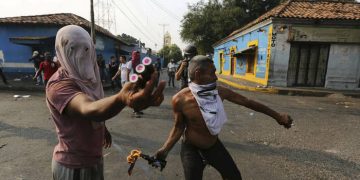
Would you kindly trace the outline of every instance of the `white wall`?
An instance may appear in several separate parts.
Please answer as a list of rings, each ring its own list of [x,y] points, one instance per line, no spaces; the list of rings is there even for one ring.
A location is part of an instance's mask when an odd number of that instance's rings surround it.
[[[326,79],[325,87],[335,89],[359,89],[360,73],[360,45],[348,44],[332,44],[330,48],[328,64]]]
[[[269,79],[268,84],[271,86],[283,86],[283,87],[287,86],[287,74],[289,62],[290,53],[290,49],[291,45],[287,41],[289,32],[287,28],[282,31],[279,30],[282,25],[283,27],[283,24],[274,24],[273,27],[273,38],[271,50],[271,55],[269,73]]]

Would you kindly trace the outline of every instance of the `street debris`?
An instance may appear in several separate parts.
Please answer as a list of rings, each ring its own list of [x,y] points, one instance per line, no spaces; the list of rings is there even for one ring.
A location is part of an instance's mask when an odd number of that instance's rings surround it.
[[[8,143],[0,145],[0,149],[6,146],[7,144]]]
[[[16,101],[20,99],[26,99],[30,97],[30,95],[16,95],[12,96],[15,98],[15,102]]]

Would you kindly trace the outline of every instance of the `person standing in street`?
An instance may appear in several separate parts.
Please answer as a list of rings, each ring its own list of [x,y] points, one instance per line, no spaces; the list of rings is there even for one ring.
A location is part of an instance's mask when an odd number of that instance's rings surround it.
[[[192,58],[189,65],[189,77],[191,81],[188,86],[173,96],[172,101],[175,123],[169,134],[168,138],[164,144],[155,154],[156,159],[165,159],[170,151],[179,139],[183,136],[180,154],[186,180],[201,180],[203,176],[203,170],[207,164],[215,168],[221,175],[223,179],[232,180],[241,180],[241,174],[230,154],[222,143],[219,137],[221,130],[227,119],[223,104],[223,101],[226,100],[238,105],[241,105],[269,116],[276,120],[277,123],[287,128],[291,128],[293,119],[288,114],[284,113],[279,113],[272,109],[258,102],[249,99],[225,87],[217,85],[216,69],[211,59],[205,56],[200,55]]]
[[[119,65],[118,70],[114,76],[113,75],[112,80],[116,79],[119,75],[121,79],[121,83],[122,87],[124,86],[126,82],[129,82],[129,75],[131,71],[131,61],[126,62],[126,56],[122,55],[119,59],[120,64]]]
[[[0,60],[0,75],[4,84],[8,86],[10,86],[5,75],[3,71],[4,60],[2,57]]]
[[[44,55],[44,61],[40,63],[39,68],[34,77],[32,78],[35,79],[43,73],[44,75],[44,86],[46,87],[48,81],[51,77],[57,70],[58,68],[55,62],[52,61],[52,58],[50,52],[45,52]]]
[[[119,64],[116,60],[115,56],[111,56],[109,64],[108,63],[110,77],[114,77],[117,72],[119,68]],[[111,81],[111,86],[113,91],[116,91],[116,88],[121,89],[121,85],[119,79],[120,78],[112,78]]]
[[[106,71],[105,73],[106,66],[104,58],[103,60],[103,55],[101,54],[100,53],[97,57],[97,63],[99,67],[99,70],[102,83],[105,83],[106,81]]]
[[[189,82],[188,75],[188,64],[192,58],[193,57],[197,55],[197,49],[195,46],[191,45],[190,45],[186,47],[184,51],[184,56],[185,58],[181,63],[177,70],[175,75],[175,79],[178,81],[181,80],[181,85],[180,89],[184,89],[184,88],[188,87],[188,80]]]
[[[176,65],[174,59],[171,59],[167,66],[168,75],[169,81],[168,79],[168,84],[169,88],[171,83],[173,88],[174,87],[175,87],[174,81],[175,77]]]
[[[35,73],[39,70],[39,68],[40,64],[43,60],[41,56],[38,51],[34,51],[32,56],[33,57],[29,59],[30,63],[32,61],[34,65]],[[40,85],[43,84],[42,74],[38,75],[36,79],[37,81],[36,85]]]
[[[161,82],[158,88],[154,90],[154,82],[157,75],[156,71],[143,89],[139,89],[135,83],[127,83],[119,93],[105,98],[103,88],[101,81],[99,68],[96,64],[96,54],[94,44],[88,32],[80,26],[73,25],[69,25],[60,29],[57,33],[55,43],[56,55],[61,65],[57,72],[50,78],[46,90],[46,102],[55,125],[59,143],[55,147],[53,154],[52,165],[52,174],[54,180],[104,180],[103,148],[110,148],[112,141],[111,135],[105,125],[105,121],[113,117],[119,113],[127,106],[141,110],[153,106],[159,106],[162,102],[164,98],[163,92],[166,82]]]

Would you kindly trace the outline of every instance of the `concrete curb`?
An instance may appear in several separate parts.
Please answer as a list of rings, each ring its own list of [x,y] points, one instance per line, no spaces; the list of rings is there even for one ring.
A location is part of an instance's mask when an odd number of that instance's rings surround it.
[[[218,78],[218,82],[219,81],[232,87],[242,90],[257,92],[269,93],[273,94],[277,94],[280,92],[276,89],[272,88],[263,88],[251,87],[243,85],[238,84],[234,82],[221,78]]]
[[[274,88],[262,88],[252,87],[244,85],[241,85],[236,83],[222,78],[218,78],[218,81],[225,84],[237,89],[242,90],[256,92],[285,95],[294,96],[309,96],[320,97],[324,97],[328,96],[332,94],[342,94],[342,95],[351,97],[356,98],[360,98],[360,92],[358,93],[353,93],[334,91],[326,91],[318,90],[300,89]]]

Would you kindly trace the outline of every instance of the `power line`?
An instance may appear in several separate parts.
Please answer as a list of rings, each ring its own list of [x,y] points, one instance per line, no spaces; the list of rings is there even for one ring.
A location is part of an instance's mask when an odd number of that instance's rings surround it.
[[[115,0],[111,0],[112,2],[120,11],[132,24],[136,29],[150,41],[153,43],[155,43],[155,41],[154,41],[144,33],[141,29],[142,28],[140,28],[136,25],[137,24],[133,22],[129,16],[127,16],[127,14],[113,1]]]
[[[151,0],[151,2],[157,6],[163,11],[169,15],[173,18],[177,20],[177,21],[181,21],[179,17],[171,11],[162,6],[159,2],[155,0]]]
[[[142,24],[142,22],[138,19],[136,15],[133,15],[135,14],[131,11],[131,7],[130,9],[126,4],[125,1],[122,1],[124,6],[125,6],[126,10],[127,9],[137,22],[139,22],[140,25],[145,29],[146,29],[146,26]],[[161,36],[157,34],[160,38]],[[155,34],[150,34],[152,35],[153,35]],[[150,33],[150,31],[148,32]]]

